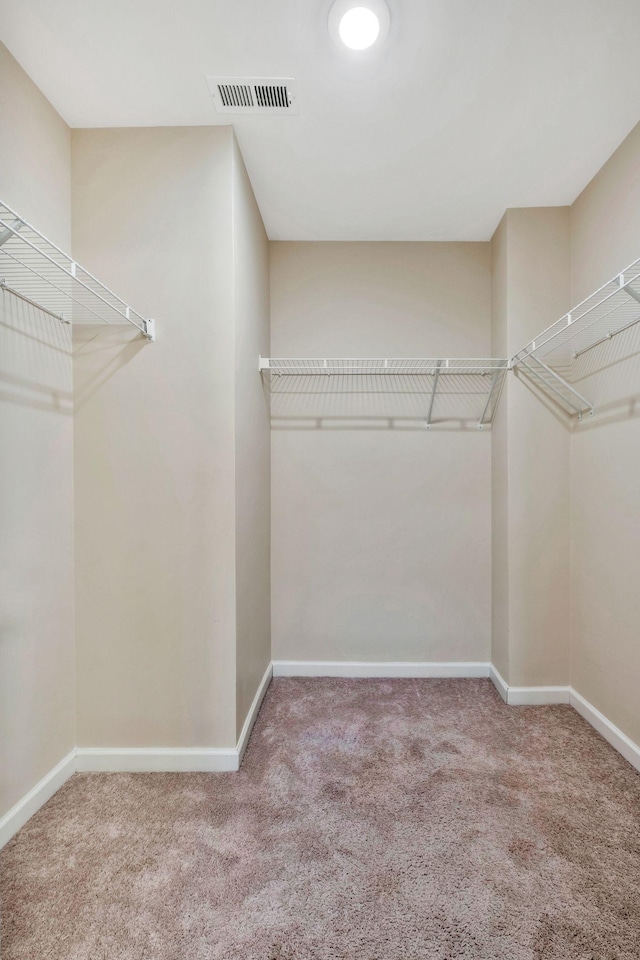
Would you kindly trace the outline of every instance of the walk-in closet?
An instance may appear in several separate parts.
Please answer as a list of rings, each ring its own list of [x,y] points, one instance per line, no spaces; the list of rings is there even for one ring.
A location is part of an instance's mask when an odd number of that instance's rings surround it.
[[[637,0],[485,0],[182,0],[0,0],[0,958],[12,960],[633,960],[640,957],[640,71]]]

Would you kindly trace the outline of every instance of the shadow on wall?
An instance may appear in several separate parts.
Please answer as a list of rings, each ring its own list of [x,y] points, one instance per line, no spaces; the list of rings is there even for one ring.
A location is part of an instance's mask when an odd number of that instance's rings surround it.
[[[120,370],[136,357],[149,341],[129,325],[98,325],[80,324],[74,329],[73,357],[87,361],[75,366],[74,400],[76,409],[80,409],[98,390]]]
[[[70,362],[72,346],[71,327],[4,291],[0,296],[0,399],[3,403],[24,406],[69,416],[73,414],[73,394]]]
[[[579,390],[595,404],[595,417],[585,418],[578,426],[580,430],[599,428],[610,424],[640,417],[640,395],[638,391],[640,384],[640,325],[636,325],[599,345],[581,354],[574,362],[574,382]]]
[[[440,377],[435,392],[433,375],[411,374],[393,376],[333,374],[328,376],[268,375],[263,377],[263,385],[270,412],[272,430],[398,430],[407,431],[431,429],[453,431],[476,430],[484,414],[483,429],[490,429],[490,411],[487,407],[490,383],[479,385],[480,377],[451,376]],[[494,408],[500,395],[491,400]]]
[[[4,813],[71,748],[73,741],[73,537],[73,399],[71,327],[4,290],[0,294],[0,430],[3,468],[0,472],[0,567],[3,573],[0,594],[0,750],[2,754],[0,796]]]
[[[582,422],[577,422],[572,425],[572,429],[582,431],[600,428],[612,424],[640,418],[640,393],[606,403],[597,405],[593,417],[584,417]]]
[[[149,342],[129,325],[76,325],[72,336],[72,327],[15,297],[3,290],[0,296],[0,402],[72,416],[75,406],[79,407],[135,356]],[[84,366],[74,391],[71,363],[73,353],[91,355],[91,364]]]

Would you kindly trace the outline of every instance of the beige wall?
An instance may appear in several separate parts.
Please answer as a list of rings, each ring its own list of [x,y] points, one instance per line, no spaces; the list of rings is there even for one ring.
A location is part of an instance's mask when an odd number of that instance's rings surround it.
[[[3,585],[0,594],[0,818],[71,750],[75,742],[75,705],[73,597],[73,469],[71,342],[69,328],[5,293],[0,293],[0,564]],[[68,128],[0,43],[0,198],[62,246],[70,247],[70,141]]]
[[[73,131],[73,241],[75,256],[142,313],[157,318],[157,343],[149,343],[128,328],[74,328],[77,649],[78,653],[78,745],[83,746],[231,746],[236,742],[235,687],[235,562],[234,375],[232,207],[232,130],[227,127]]]
[[[271,660],[270,607],[270,430],[268,410],[258,370],[258,355],[269,356],[269,243],[238,146],[234,138],[233,149],[233,226],[235,369],[235,471],[236,601],[236,730],[239,735],[259,684]]]
[[[289,381],[272,399],[272,647],[274,659],[349,660],[488,660],[490,651],[490,431],[469,429],[423,430],[428,398],[410,383],[405,394],[390,395],[368,390],[361,377],[350,394],[337,395],[329,381]],[[486,356],[490,348],[490,245],[474,243],[271,243],[271,351],[273,356]]]
[[[552,403],[545,401],[525,378],[511,375],[507,380],[497,418],[493,464],[494,498],[500,499],[494,519],[493,552],[496,563],[493,586],[496,665],[507,669],[506,680],[513,685],[567,684],[569,679],[569,592],[570,585],[569,424]],[[532,208],[508,210],[494,240],[494,347],[506,348],[510,357],[567,309],[569,298],[569,208]],[[508,630],[508,652],[505,648],[505,630]]]
[[[595,418],[585,418],[572,434],[571,496],[572,500],[572,683],[575,689],[636,742],[640,743],[640,592],[637,585],[640,566],[640,419],[640,324],[582,357],[579,389],[596,404]],[[579,301],[640,256],[640,125],[636,127],[575,202],[571,211],[571,303]]]

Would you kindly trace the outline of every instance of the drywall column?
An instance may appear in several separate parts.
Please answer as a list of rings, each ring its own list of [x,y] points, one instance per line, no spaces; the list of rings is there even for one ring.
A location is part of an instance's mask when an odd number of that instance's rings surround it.
[[[239,736],[257,690],[271,660],[270,563],[270,431],[269,412],[258,369],[258,355],[269,356],[269,243],[237,143],[233,140],[233,228],[235,371],[235,513],[236,561],[236,731]]]
[[[567,419],[523,378],[509,374],[492,432],[493,529],[492,534],[493,577],[492,590],[492,660],[506,681],[515,686],[557,685],[569,683],[569,473],[570,433]],[[492,239],[493,354],[512,356],[537,333],[569,308],[569,208],[533,208],[508,210]]]
[[[595,416],[580,423],[572,434],[571,496],[572,500],[572,686],[636,743],[640,743],[640,594],[637,575],[640,567],[640,432],[638,396],[640,392],[640,324],[581,357],[581,389],[595,404]],[[640,256],[640,124],[625,140],[575,202],[571,210],[571,303],[578,302]]]
[[[78,685],[78,744],[83,747],[234,747],[270,658],[270,450],[269,419],[258,371],[258,353],[268,353],[268,240],[231,127],[73,131],[73,235],[75,255],[146,315],[158,319],[157,342],[150,344],[130,328],[76,327],[74,342]]]
[[[74,329],[77,643],[78,653],[78,745],[82,747],[230,747],[236,743],[235,666],[235,429],[232,198],[233,133],[230,127],[74,131],[72,141],[73,248],[75,256],[144,314],[158,319],[158,342],[150,344],[129,327]]]
[[[510,634],[509,567],[509,451],[508,447],[509,421],[510,375],[508,373],[493,421],[491,454],[492,578],[491,582],[492,598],[491,662],[508,684],[510,674],[509,642]],[[505,214],[492,238],[491,247],[492,342],[491,351],[494,357],[509,357],[509,347],[507,311],[508,306],[507,219]]]
[[[71,335],[67,326],[5,293],[0,293],[0,566],[3,572],[0,599],[0,818],[73,749],[75,743],[73,573],[73,445]],[[70,134],[66,125],[1,43],[0,48],[0,197],[61,246],[70,247]],[[19,819],[12,819],[9,831],[20,826]]]

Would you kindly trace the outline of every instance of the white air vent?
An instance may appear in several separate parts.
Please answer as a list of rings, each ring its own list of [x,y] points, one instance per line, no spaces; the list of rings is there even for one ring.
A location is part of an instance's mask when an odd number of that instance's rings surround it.
[[[291,78],[220,78],[208,77],[207,80],[217,111],[224,114],[294,114],[298,112],[295,90],[295,81]]]

